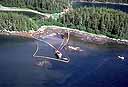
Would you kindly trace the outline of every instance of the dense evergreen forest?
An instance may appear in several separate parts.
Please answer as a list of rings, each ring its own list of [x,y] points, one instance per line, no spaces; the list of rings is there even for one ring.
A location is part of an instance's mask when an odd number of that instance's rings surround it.
[[[26,31],[34,29],[37,29],[38,26],[45,25],[54,25],[63,26],[71,28],[74,28],[92,33],[98,34],[102,34],[110,37],[119,38],[128,39],[128,14],[124,13],[125,12],[117,11],[112,9],[100,8],[89,7],[86,7],[82,8],[77,8],[63,15],[63,17],[58,18],[60,19],[55,20],[51,18],[46,20],[45,18],[44,20],[38,17],[35,17],[31,18],[27,16],[21,15],[23,14],[13,13],[8,12],[10,13],[1,12],[0,15],[0,30],[4,30],[4,29],[12,31],[16,30],[17,31]],[[69,6],[69,0],[1,0],[0,3],[5,6],[20,7],[27,8],[31,8],[39,11],[46,12],[50,12],[52,13],[61,11],[67,6]]]
[[[32,30],[33,28],[33,30],[37,29],[37,26],[35,22],[33,21],[35,20],[33,20],[28,17],[21,14],[13,13],[12,13],[8,12],[10,13],[0,12],[0,31],[6,31],[4,30],[13,31],[25,31]]]
[[[110,9],[100,8],[88,8],[84,7],[86,8],[79,8],[68,13],[63,16],[60,21],[64,24],[68,26],[68,27],[77,28],[81,30],[82,30],[98,34],[102,34],[113,37],[118,38],[124,38],[128,39],[128,14],[114,10]]]
[[[128,3],[128,0],[73,0],[76,1],[88,1],[90,2],[95,1],[104,2],[108,2],[121,3]]]
[[[85,31],[92,33],[99,34],[107,35],[107,36],[115,38],[123,38],[128,39],[128,14],[114,10],[110,9],[102,8],[90,8],[84,7],[86,8],[77,8],[77,9],[70,12],[66,14],[62,17],[56,21],[57,20],[45,20],[43,24],[47,24],[63,26],[67,27],[74,28]]]
[[[0,0],[0,4],[5,5],[3,6],[16,7],[28,8],[40,11],[40,12],[44,12],[53,13],[63,11],[63,9],[70,6],[70,4],[69,0]]]

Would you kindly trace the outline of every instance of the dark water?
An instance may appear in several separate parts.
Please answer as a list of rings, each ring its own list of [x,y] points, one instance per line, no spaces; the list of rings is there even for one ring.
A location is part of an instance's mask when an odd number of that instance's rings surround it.
[[[128,13],[128,5],[115,4],[109,3],[99,3],[91,2],[93,3],[89,2],[73,2],[73,6],[76,7],[85,7],[83,6],[92,7],[102,7],[109,8],[121,11]]]
[[[51,60],[48,61],[49,63],[43,67],[37,66],[36,63],[38,63],[37,59],[32,56],[36,48],[36,41],[20,41],[14,40],[16,41],[6,40],[1,40],[0,43],[0,87],[127,87],[128,83],[128,47],[121,46],[107,45],[98,45],[84,42],[80,40],[75,39],[71,39],[69,44],[73,46],[79,46],[85,51],[81,52],[77,52],[69,51],[64,55],[66,56],[68,55],[71,59],[72,60],[68,64],[55,61]],[[38,54],[39,55],[53,56],[53,49],[46,44],[40,42],[39,45],[40,48]],[[57,47],[61,40],[56,41],[56,39],[47,39],[49,40]],[[124,60],[118,59],[117,57],[118,55],[123,56],[127,59]]]

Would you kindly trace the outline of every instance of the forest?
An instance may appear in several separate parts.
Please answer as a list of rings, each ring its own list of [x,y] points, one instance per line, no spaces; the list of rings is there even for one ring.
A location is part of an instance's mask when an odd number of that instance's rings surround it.
[[[128,39],[128,14],[118,11],[112,9],[100,8],[96,8],[92,7],[90,8],[84,7],[86,8],[79,8],[70,12],[66,14],[61,18],[60,18],[59,22],[60,21],[65,25],[67,25],[67,27],[76,28],[89,32],[98,34],[102,34],[106,35],[110,37],[119,38],[123,38]]]
[[[0,30],[4,30],[4,29],[12,31],[26,31],[34,29],[36,29],[41,26],[44,25],[54,25],[61,26],[78,29],[81,30],[88,32],[97,34],[101,34],[114,38],[128,39],[128,14],[123,12],[111,9],[103,8],[89,7],[85,7],[83,8],[78,8],[74,9],[69,12],[65,14],[61,17],[59,19],[55,20],[51,18],[46,20],[47,19],[42,20],[44,19],[37,17],[31,17],[33,18],[23,15],[24,14],[1,12],[0,15]],[[52,13],[61,11],[61,10],[67,6],[69,6],[69,0],[1,0],[0,3],[5,6],[8,6],[30,8],[40,11],[44,11]],[[10,2],[10,3],[7,2],[11,1]]]
[[[61,19],[56,20],[48,19],[50,20],[44,20],[42,24],[47,25],[56,25],[63,26],[71,28],[73,28],[81,30],[88,32],[97,34],[101,34],[114,38],[128,39],[128,14],[124,13],[120,11],[113,10],[113,9],[100,8],[96,8],[92,7],[94,8],[84,7],[86,8],[78,8],[66,14],[62,17],[59,18]]]
[[[38,28],[38,27],[34,20],[33,20],[28,17],[21,14],[14,13],[10,13],[9,11],[9,13],[5,12],[0,12],[0,30],[1,32],[6,30],[11,31],[23,31],[34,30]]]
[[[63,9],[70,6],[70,0],[0,0],[0,4],[4,6],[12,7],[16,7],[29,8],[35,10],[39,10],[37,11],[51,13],[59,12],[63,11]]]

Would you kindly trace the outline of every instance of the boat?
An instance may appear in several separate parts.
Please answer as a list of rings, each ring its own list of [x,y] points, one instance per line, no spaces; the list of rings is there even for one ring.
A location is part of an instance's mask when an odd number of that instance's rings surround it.
[[[55,53],[56,58],[61,59],[62,57],[62,53],[60,51],[56,50]]]
[[[124,60],[126,58],[122,56],[118,56],[118,58]]]

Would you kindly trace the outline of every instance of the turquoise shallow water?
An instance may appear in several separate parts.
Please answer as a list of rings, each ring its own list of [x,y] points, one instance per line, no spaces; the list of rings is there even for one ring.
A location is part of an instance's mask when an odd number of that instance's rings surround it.
[[[32,56],[34,52],[36,49],[36,41],[24,41],[20,40],[2,39],[0,41],[0,87],[127,87],[128,83],[128,53],[128,47],[124,46],[114,45],[98,45],[90,43],[87,43],[80,40],[74,39],[70,39],[70,43],[69,44],[73,46],[78,46],[80,47],[85,51],[79,52],[68,51],[63,55],[71,57],[71,61],[67,64],[64,63],[51,60],[46,60],[49,62],[43,67],[35,65],[39,62],[36,58]],[[36,54],[41,55],[50,56],[54,56],[53,54],[54,50],[46,44],[39,42],[39,46],[40,48],[38,53]],[[50,42],[57,47],[60,43],[61,39],[57,38],[53,37],[55,38],[47,38],[46,40]],[[125,58],[125,60],[118,59],[117,57],[118,55],[126,57]]]

